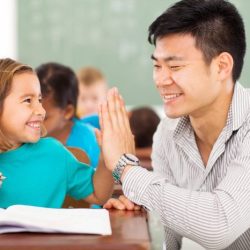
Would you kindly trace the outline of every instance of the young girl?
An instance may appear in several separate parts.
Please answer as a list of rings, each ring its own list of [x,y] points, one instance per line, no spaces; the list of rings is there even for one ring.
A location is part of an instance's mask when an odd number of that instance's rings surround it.
[[[110,196],[112,192],[113,182],[110,172],[102,166],[98,167],[96,172],[89,166],[79,162],[61,143],[54,139],[50,138],[39,138],[44,134],[43,123],[45,112],[41,104],[41,93],[39,80],[31,67],[20,63],[10,59],[2,59],[0,62],[0,172],[6,177],[3,181],[0,191],[0,207],[5,208],[14,204],[20,204],[58,208],[62,206],[66,193],[76,199],[83,199],[90,203],[103,204]]]

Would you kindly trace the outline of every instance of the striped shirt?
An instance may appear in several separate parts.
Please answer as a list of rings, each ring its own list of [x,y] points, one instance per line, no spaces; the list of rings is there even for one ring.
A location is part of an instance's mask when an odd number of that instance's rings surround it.
[[[224,249],[233,250],[250,249],[250,92],[237,82],[228,115],[227,122],[214,145],[205,168],[197,147],[193,130],[187,117],[181,118],[175,129],[169,130],[166,119],[161,122],[154,137],[152,160],[154,172],[149,172],[140,167],[131,168],[125,175],[123,183],[123,191],[128,198],[136,203],[144,206],[148,209],[158,211],[165,229],[165,248],[171,250],[180,249],[182,236],[189,238],[208,249]]]

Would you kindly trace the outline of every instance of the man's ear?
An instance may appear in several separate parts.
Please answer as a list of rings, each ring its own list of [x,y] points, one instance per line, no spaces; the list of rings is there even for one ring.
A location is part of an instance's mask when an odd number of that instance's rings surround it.
[[[232,78],[233,72],[233,67],[234,63],[233,58],[230,53],[226,52],[222,52],[217,58],[218,68],[218,72],[219,80],[223,81],[224,80],[230,78]]]
[[[65,109],[64,114],[64,118],[67,120],[69,120],[73,118],[75,113],[75,109],[73,105],[72,104],[68,104],[66,108]]]

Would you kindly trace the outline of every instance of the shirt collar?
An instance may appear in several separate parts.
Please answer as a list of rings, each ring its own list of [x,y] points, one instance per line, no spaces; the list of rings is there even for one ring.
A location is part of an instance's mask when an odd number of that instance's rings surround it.
[[[247,89],[242,86],[239,82],[237,82],[234,91],[234,93],[230,109],[231,113],[231,117],[232,129],[234,131],[238,130],[242,125],[246,119],[250,112],[250,89]],[[229,119],[230,119],[230,115],[228,118],[228,123],[230,122]]]

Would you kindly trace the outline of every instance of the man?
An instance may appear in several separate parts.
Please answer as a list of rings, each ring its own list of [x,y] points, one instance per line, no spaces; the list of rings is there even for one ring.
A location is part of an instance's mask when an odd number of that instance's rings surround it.
[[[113,173],[115,179],[122,182],[123,191],[129,200],[150,210],[155,210],[160,214],[162,222],[165,228],[165,249],[180,249],[182,236],[190,238],[207,249],[250,249],[250,93],[237,82],[241,72],[246,48],[244,25],[240,15],[232,4],[223,0],[182,0],[171,7],[153,22],[149,28],[149,41],[155,45],[155,50],[152,56],[154,68],[153,74],[155,83],[163,100],[166,115],[172,118],[181,117],[175,130],[168,130],[166,121],[161,122],[154,138],[152,161],[154,172],[150,172],[140,167],[134,155],[134,146],[133,137],[130,131],[123,102],[116,89],[111,90],[108,94],[108,102],[102,106],[101,112],[102,122],[102,142],[104,158],[107,166]],[[119,206],[111,202],[107,206]],[[131,205],[128,200],[124,200],[127,206]]]

